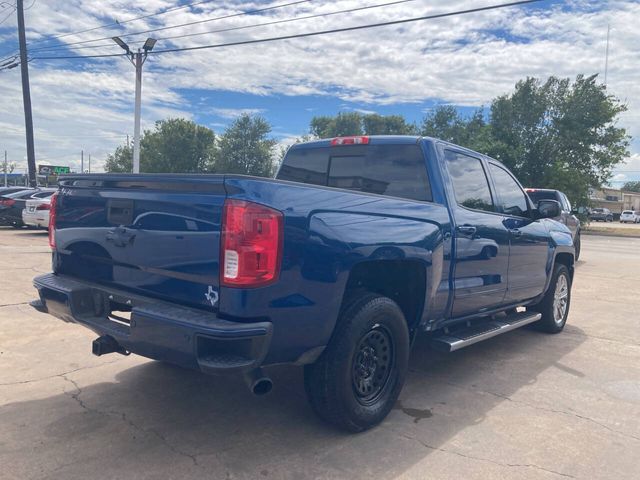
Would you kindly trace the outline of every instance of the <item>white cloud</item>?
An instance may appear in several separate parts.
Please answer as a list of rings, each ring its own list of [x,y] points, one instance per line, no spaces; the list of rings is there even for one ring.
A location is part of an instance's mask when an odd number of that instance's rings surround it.
[[[640,138],[640,65],[638,61],[640,2],[613,0],[607,3],[579,0],[567,4],[536,9],[510,8],[425,22],[270,43],[151,56],[145,67],[143,93],[143,126],[150,128],[155,120],[169,116],[194,117],[202,105],[192,105],[184,92],[190,89],[225,91],[263,95],[332,95],[347,100],[371,105],[371,112],[379,105],[434,100],[443,103],[471,106],[485,105],[495,96],[511,90],[516,81],[527,76],[569,75],[603,73],[607,24],[612,25],[608,78],[610,91],[628,103],[630,109],[620,120],[635,138]],[[79,151],[90,151],[97,165],[132,131],[133,67],[122,58],[98,60],[94,63],[33,61],[30,65],[37,153],[43,157],[68,159],[76,169],[79,165]],[[485,5],[482,1],[417,1],[410,7],[399,5],[290,23],[169,40],[163,37],[236,27],[371,4],[364,0],[346,0],[339,3],[302,4],[255,15],[248,15],[157,32],[156,50],[267,37],[371,23]],[[155,12],[176,4],[176,0],[152,0],[138,4],[134,12],[129,2],[94,0],[53,0],[39,3],[26,12],[32,56],[59,55],[66,50],[35,51],[56,42],[35,42],[44,38],[42,33],[59,34]],[[264,8],[264,2],[248,4],[229,1],[200,4],[195,11],[184,9],[106,29],[60,38],[67,43],[179,24],[238,12],[240,8]],[[0,140],[23,167],[24,152],[23,121],[19,69],[0,72]],[[243,104],[243,108],[209,107],[208,111],[224,119],[233,119],[243,112],[258,113],[263,111]],[[11,29],[0,28],[0,50],[9,51],[15,47]],[[106,48],[74,50],[73,54],[117,53],[117,46]],[[148,34],[124,39],[134,46],[142,43]],[[631,162],[636,162],[640,143],[636,141]],[[97,43],[112,44],[108,38]]]
[[[244,114],[252,115],[259,114],[265,112],[265,109],[251,108],[211,108],[207,111],[221,118],[228,119],[234,119]]]

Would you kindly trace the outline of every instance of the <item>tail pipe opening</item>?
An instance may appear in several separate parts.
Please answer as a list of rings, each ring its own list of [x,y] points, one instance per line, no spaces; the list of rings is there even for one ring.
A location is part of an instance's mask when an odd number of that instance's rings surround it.
[[[247,385],[249,389],[254,395],[259,396],[268,394],[272,390],[273,386],[272,380],[267,376],[266,376],[261,368],[256,368],[258,369],[251,370],[244,374],[244,378]]]

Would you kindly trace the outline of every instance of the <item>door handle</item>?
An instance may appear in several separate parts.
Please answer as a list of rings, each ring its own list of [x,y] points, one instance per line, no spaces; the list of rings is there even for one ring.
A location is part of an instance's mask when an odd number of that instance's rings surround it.
[[[522,232],[518,229],[509,229],[509,231],[513,236],[520,237],[522,234]]]
[[[462,225],[456,227],[456,230],[460,233],[467,236],[473,236],[476,232],[477,231],[476,227],[469,225]]]

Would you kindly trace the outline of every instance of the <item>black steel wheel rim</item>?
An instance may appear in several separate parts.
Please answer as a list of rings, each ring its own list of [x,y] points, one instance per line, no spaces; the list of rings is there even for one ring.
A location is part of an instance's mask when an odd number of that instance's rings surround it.
[[[352,382],[355,395],[359,402],[365,406],[375,402],[381,394],[389,380],[393,366],[395,351],[394,353],[392,338],[389,332],[380,325],[376,325],[361,338],[355,350],[352,365]]]

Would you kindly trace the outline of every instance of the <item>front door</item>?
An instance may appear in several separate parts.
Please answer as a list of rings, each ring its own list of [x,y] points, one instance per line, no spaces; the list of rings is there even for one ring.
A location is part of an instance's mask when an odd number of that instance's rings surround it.
[[[505,303],[513,303],[526,300],[535,297],[543,292],[546,283],[548,260],[551,250],[548,231],[541,221],[533,220],[532,212],[528,198],[522,188],[512,175],[502,166],[496,163],[490,162],[489,169],[494,185],[499,204],[499,209],[503,215],[503,224],[509,233],[510,247],[508,274],[508,285]]]
[[[509,233],[503,222],[503,215],[496,211],[495,201],[492,197],[484,165],[482,160],[465,152],[447,148],[444,152],[445,161],[451,182],[453,197],[450,201],[456,226],[454,236],[452,260],[454,264],[453,287],[454,294],[452,312],[453,318],[487,310],[502,304],[506,293],[509,255]]]

